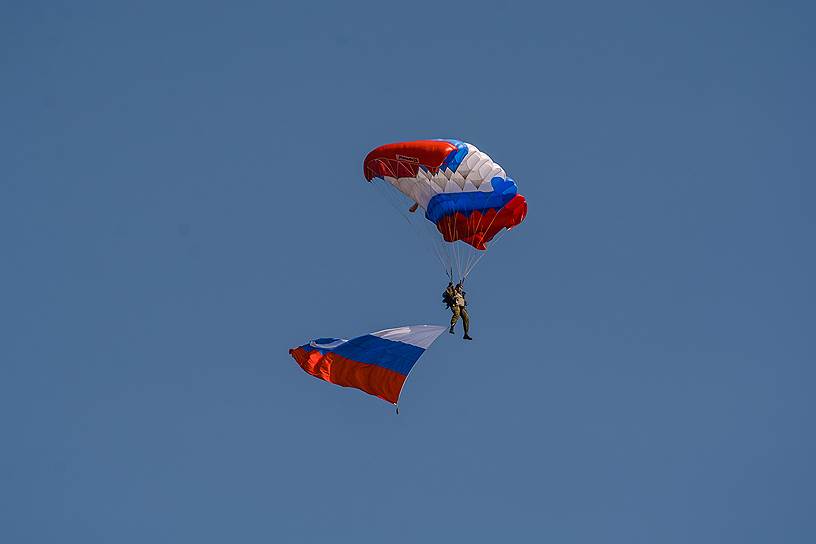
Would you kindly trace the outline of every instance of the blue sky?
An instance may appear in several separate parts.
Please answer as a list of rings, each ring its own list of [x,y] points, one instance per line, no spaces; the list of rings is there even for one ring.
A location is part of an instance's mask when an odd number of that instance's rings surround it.
[[[30,2],[2,8],[0,20],[0,534],[4,542],[434,542],[809,543],[814,541],[814,276],[814,8],[807,2],[315,3]],[[314,336],[351,336],[404,323],[444,323],[449,317],[438,301],[446,280],[417,238],[362,178],[361,158],[382,142],[449,136],[473,142],[506,168],[530,203],[530,216],[485,257],[469,280],[474,343],[445,335],[421,360],[404,389],[400,416],[378,399],[310,379],[286,352]]]

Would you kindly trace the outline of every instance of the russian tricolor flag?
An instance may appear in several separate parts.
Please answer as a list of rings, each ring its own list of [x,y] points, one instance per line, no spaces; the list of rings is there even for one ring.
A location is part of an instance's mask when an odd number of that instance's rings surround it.
[[[397,405],[404,382],[414,365],[428,347],[445,331],[447,327],[428,325],[415,325],[382,330],[348,340],[332,338],[320,338],[288,351],[304,371],[320,379],[345,387],[353,387]]]

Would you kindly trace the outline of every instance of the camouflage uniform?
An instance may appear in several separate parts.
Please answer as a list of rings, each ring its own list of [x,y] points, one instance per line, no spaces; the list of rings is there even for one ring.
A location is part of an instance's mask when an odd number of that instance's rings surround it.
[[[451,325],[451,333],[453,329],[461,314],[463,324],[465,337],[468,337],[469,325],[469,316],[466,308],[466,302],[464,296],[464,292],[461,287],[457,286],[453,291],[452,296],[454,303],[451,307],[452,312]]]

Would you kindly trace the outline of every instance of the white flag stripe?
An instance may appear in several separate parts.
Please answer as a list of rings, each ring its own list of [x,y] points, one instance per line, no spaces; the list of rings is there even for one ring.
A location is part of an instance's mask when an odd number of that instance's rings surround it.
[[[443,326],[427,325],[416,325],[414,326],[404,326],[370,333],[374,336],[393,341],[401,342],[419,347],[426,350],[447,328]]]

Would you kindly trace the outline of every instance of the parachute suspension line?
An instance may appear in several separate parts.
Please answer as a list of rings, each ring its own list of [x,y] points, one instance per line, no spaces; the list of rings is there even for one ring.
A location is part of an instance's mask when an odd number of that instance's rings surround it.
[[[450,238],[454,241],[450,242],[452,251],[455,259],[456,269],[456,273],[457,279],[460,274],[459,255],[458,247],[456,244],[457,233],[456,224],[456,222],[449,223]]]
[[[425,238],[430,241],[431,244],[439,257],[440,261],[443,262],[443,269],[452,282],[453,274],[453,258],[449,248],[447,247],[447,243],[439,239],[439,232],[434,224],[429,221],[419,220],[425,230],[426,235]]]
[[[465,277],[467,277],[479,263],[485,255],[486,252],[483,251],[476,260],[465,273]],[[493,239],[490,243],[491,247],[495,244],[499,242],[507,231],[509,229],[502,229]]]
[[[453,242],[451,242],[456,256],[457,274],[459,281],[463,280],[462,273],[463,271],[462,264],[463,266],[464,250],[460,250],[458,226],[458,222],[456,219],[456,213],[461,213],[457,211],[454,211],[453,220]]]
[[[465,276],[467,273],[467,271],[470,267],[471,261],[474,257],[475,259],[475,254],[476,253],[472,252],[468,254],[468,259],[465,265],[465,271],[466,269]],[[483,214],[482,214],[474,230],[474,232],[479,232],[479,227],[484,216]],[[491,198],[493,197],[488,197]]]
[[[460,245],[458,242],[458,228],[455,223],[454,230],[454,242],[452,242],[456,257],[457,271],[457,275],[458,279],[461,279],[462,273],[462,267],[463,251],[460,247]]]
[[[458,250],[455,242],[448,242],[444,239],[456,239],[455,224],[448,222],[445,228],[446,232],[443,234],[443,238],[439,243],[443,245],[448,256],[450,265],[450,271],[451,281],[454,281],[454,268],[455,266],[457,275],[460,275],[461,267]]]
[[[510,229],[504,228],[496,235],[490,243],[490,247],[499,242],[499,241],[505,234]],[[485,251],[470,265],[466,271],[465,276],[469,275],[469,274],[475,267],[483,257],[486,252]],[[486,230],[489,230],[492,226],[498,213],[496,215],[487,227]]]
[[[453,257],[452,248],[450,248],[445,240],[446,237],[452,236],[452,233],[450,225],[447,225],[447,232],[443,233],[443,240],[439,243],[443,246],[445,251],[448,256],[451,273],[453,276],[453,272],[454,264]]]
[[[437,244],[434,239],[435,238],[430,238],[430,244],[440,263],[440,264],[447,275],[447,260],[443,256]],[[417,232],[418,236],[420,234]],[[428,239],[427,237],[424,238]]]
[[[465,272],[465,276],[466,278],[484,256],[487,250],[481,251],[472,264],[469,262]],[[503,227],[489,243],[490,247],[497,243],[509,229]],[[495,221],[498,217],[500,210],[497,210],[490,222],[485,229],[485,232],[489,231]],[[476,229],[478,231],[484,218],[484,215],[481,216]],[[495,198],[492,195],[490,199]]]
[[[476,266],[484,256],[487,253],[484,250],[466,270],[464,277],[466,278],[469,274]],[[504,229],[498,233],[490,243],[491,246],[499,241],[507,231],[507,229]]]
[[[464,277],[466,277],[475,265],[483,256],[486,250],[477,250],[469,254],[465,269]],[[486,214],[482,213],[474,231],[477,232],[481,232],[480,228]],[[485,231],[489,230],[492,223],[498,215],[498,211],[494,214],[493,218]],[[492,200],[497,196],[492,194],[487,200],[488,208]]]
[[[376,186],[377,193],[393,207],[399,214],[410,225],[410,230],[414,232],[421,241],[423,246],[429,239],[422,235],[415,223],[400,205],[404,203],[404,199],[398,197],[395,191],[385,185],[391,185],[383,179],[380,184],[375,181],[369,182]],[[431,237],[430,244],[433,252],[436,256],[443,270],[447,270],[447,265],[438,248]]]
[[[453,221],[448,221],[444,228],[443,239],[439,240],[439,232],[431,222],[424,222],[427,226],[431,239],[436,239],[442,247],[441,249],[445,254],[450,265],[450,272],[446,272],[451,281],[457,280],[464,281],[485,255],[486,250],[479,250],[459,240],[459,223],[454,216]],[[484,230],[480,227],[486,222],[484,212],[480,217],[475,227],[476,232],[488,232],[497,219],[499,214],[497,209]],[[507,229],[503,229],[487,244],[491,247],[498,242]],[[489,197],[487,203],[487,207],[497,203],[501,196],[497,194]],[[454,241],[446,243],[445,238]],[[453,213],[461,213],[461,210]]]

